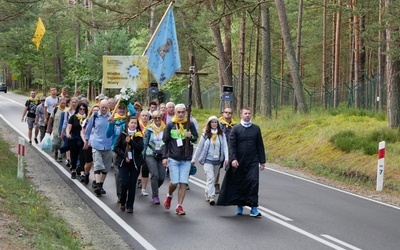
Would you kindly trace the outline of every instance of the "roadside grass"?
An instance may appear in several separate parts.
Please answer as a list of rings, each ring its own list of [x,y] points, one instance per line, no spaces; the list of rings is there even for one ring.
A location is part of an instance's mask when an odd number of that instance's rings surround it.
[[[384,192],[393,193],[400,193],[400,153],[399,132],[388,128],[385,113],[377,113],[370,111],[341,108],[333,110],[315,109],[309,114],[302,115],[292,112],[290,108],[283,108],[277,112],[277,117],[268,118],[259,116],[253,117],[253,122],[261,127],[268,161],[283,166],[297,169],[358,186],[362,185],[371,190],[375,190],[376,180],[378,143],[382,140],[386,140],[385,172],[384,179]],[[193,114],[199,123],[199,129],[203,128],[207,119],[211,115],[220,116],[218,110],[198,110],[194,109]],[[239,115],[235,113],[234,117],[237,122],[241,121]]]
[[[9,149],[9,145],[4,141],[0,139],[0,167],[1,171],[0,176],[0,201],[2,208],[6,210],[12,217],[17,218],[18,224],[23,227],[24,235],[18,238],[25,244],[29,245],[31,249],[82,249],[82,246],[76,234],[64,220],[56,215],[51,209],[46,198],[36,191],[26,179],[17,179],[17,167],[18,163],[17,158]],[[10,228],[10,233],[17,231],[15,228]]]

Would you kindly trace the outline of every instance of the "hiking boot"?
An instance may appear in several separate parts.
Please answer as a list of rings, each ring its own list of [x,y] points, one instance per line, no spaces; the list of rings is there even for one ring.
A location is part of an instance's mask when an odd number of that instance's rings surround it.
[[[87,185],[89,182],[89,174],[86,174],[84,179],[84,183]]]
[[[237,208],[236,215],[242,215],[243,213],[243,206],[238,205]]]
[[[182,206],[180,205],[178,205],[175,211],[177,213],[175,214],[181,215],[185,215],[186,214],[185,211],[184,211]]]
[[[166,209],[170,209],[172,198],[172,196],[167,196],[164,203],[164,208]]]
[[[141,194],[143,196],[148,196],[149,195],[145,189],[142,189]]]
[[[160,205],[160,201],[158,196],[154,196],[156,197],[153,197],[153,201],[152,201],[154,205]]]
[[[76,172],[72,172],[71,175],[71,179],[76,179]]]
[[[253,217],[260,217],[261,215],[262,214],[258,211],[257,207],[252,207],[250,212],[250,216]]]

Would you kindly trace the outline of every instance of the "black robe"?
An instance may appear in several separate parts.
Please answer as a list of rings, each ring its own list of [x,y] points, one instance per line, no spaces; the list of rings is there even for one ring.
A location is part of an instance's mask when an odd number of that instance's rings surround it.
[[[229,156],[230,161],[237,160],[240,165],[236,169],[229,167],[224,178],[218,199],[217,204],[222,206],[237,205],[256,207],[258,206],[259,174],[259,163],[266,163],[266,157],[260,127],[254,124],[247,128],[238,123],[233,128],[230,134],[229,143]]]

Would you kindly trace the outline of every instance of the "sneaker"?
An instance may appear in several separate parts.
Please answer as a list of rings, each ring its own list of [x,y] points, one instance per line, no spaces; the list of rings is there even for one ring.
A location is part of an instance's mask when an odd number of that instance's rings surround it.
[[[39,144],[39,142],[37,138],[34,138],[35,143],[38,144]]]
[[[66,167],[69,168],[71,167],[71,164],[69,159],[67,159],[66,162]]]
[[[250,216],[253,217],[260,217],[261,215],[262,214],[258,211],[257,207],[252,207],[250,212]]]
[[[29,141],[29,144],[32,144],[32,141]]]
[[[166,209],[170,209],[171,202],[172,200],[172,196],[167,196],[164,203],[164,208]]]
[[[153,197],[153,201],[152,201],[154,205],[160,205],[160,201],[158,196],[154,196],[156,197]]]
[[[142,186],[141,179],[138,179],[137,184],[138,188],[140,188],[141,190]]]
[[[71,175],[71,179],[76,179],[76,172],[72,172]]]
[[[126,212],[129,213],[133,213],[133,208],[127,208]]]
[[[148,196],[149,195],[145,189],[142,189],[141,194],[143,196]]]
[[[186,190],[190,190],[190,188],[189,184],[185,184],[187,185]]]
[[[218,184],[213,185],[215,186],[215,194],[219,194],[220,192],[220,185]]]
[[[92,185],[92,189],[96,189],[97,187],[97,182],[96,184],[95,180],[93,180]]]
[[[207,195],[206,193],[205,200],[206,202],[210,202],[210,199]]]
[[[215,201],[214,197],[211,197],[209,201],[210,206],[211,205],[215,205]]]
[[[185,211],[184,211],[182,206],[180,205],[178,205],[175,211],[177,213],[175,214],[181,215],[185,215],[186,214]]]
[[[80,182],[83,183],[84,183],[85,179],[85,175],[80,175]]]
[[[101,194],[106,194],[106,192],[103,188],[102,186],[101,188]]]
[[[236,215],[242,215],[243,213],[243,206],[238,205],[237,208]]]
[[[125,211],[125,206],[124,205],[120,205],[120,209],[121,211]]]

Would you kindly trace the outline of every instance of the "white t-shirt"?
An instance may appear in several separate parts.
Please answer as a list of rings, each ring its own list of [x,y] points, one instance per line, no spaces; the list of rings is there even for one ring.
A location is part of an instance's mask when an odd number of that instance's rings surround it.
[[[53,109],[55,106],[59,101],[59,97],[51,98],[53,97],[50,96],[46,97],[45,101],[44,106],[47,107],[47,112],[51,114],[53,111]]]

